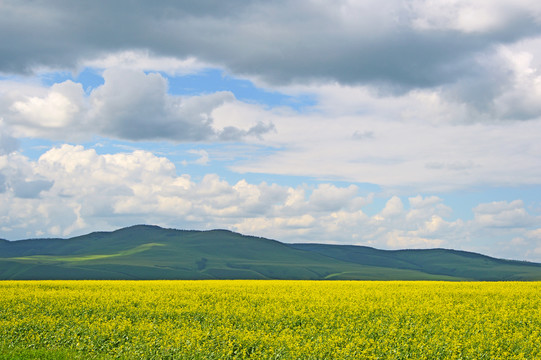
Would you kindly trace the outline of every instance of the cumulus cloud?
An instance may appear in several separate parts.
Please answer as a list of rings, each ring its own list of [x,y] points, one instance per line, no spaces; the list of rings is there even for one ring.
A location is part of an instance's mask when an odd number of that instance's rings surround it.
[[[238,140],[251,136],[259,137],[272,129],[272,124],[247,119],[245,128],[240,128],[224,122],[223,128],[216,128],[213,123],[213,111],[226,103],[237,101],[231,92],[218,92],[204,95],[179,97],[167,94],[168,86],[166,79],[158,73],[145,73],[139,70],[114,68],[103,71],[104,84],[92,90],[89,95],[85,94],[81,84],[70,81],[54,84],[49,88],[42,88],[33,95],[24,95],[16,91],[4,90],[4,109],[0,109],[4,116],[4,121],[19,136],[43,137],[66,140],[87,138],[95,134],[129,140],[169,140],[175,142],[213,140]]]
[[[142,72],[121,69],[105,70],[104,76],[105,84],[93,91],[89,100],[92,106],[91,117],[99,121],[102,128],[100,132],[121,138],[137,140],[146,139],[170,139],[179,141],[188,140],[198,141],[212,137],[214,131],[211,125],[212,121],[209,113],[225,101],[230,101],[234,99],[233,94],[225,92],[189,98],[182,101],[167,94],[167,81],[160,75],[155,73],[147,74]]]
[[[423,197],[419,195],[408,199],[408,206],[397,196],[391,197],[379,213],[371,217],[368,223],[374,230],[370,238],[377,243],[384,243],[387,248],[430,248],[439,247],[464,248],[463,238],[466,230],[463,221],[459,219],[452,221],[446,220],[450,215],[451,209],[443,204],[443,200],[436,196]]]
[[[187,175],[179,175],[174,164],[167,159],[145,151],[100,155],[94,150],[80,146],[64,145],[45,152],[36,162],[16,153],[0,156],[0,178],[5,185],[0,192],[0,226],[5,237],[13,239],[38,236],[69,236],[96,230],[107,230],[138,223],[149,223],[170,227],[196,229],[226,228],[247,234],[263,236],[289,242],[325,242],[367,245],[386,249],[441,247],[475,250],[498,256],[509,257],[502,244],[500,253],[493,245],[495,241],[511,246],[510,240],[522,238],[528,244],[523,253],[513,252],[516,258],[535,258],[533,250],[538,242],[538,232],[533,226],[539,220],[526,211],[521,200],[481,204],[474,208],[475,218],[469,221],[449,220],[451,210],[436,196],[414,196],[405,201],[396,196],[390,197],[384,207],[371,216],[365,212],[374,199],[373,195],[361,196],[356,186],[340,186],[322,183],[314,187],[303,185],[295,187],[264,183],[249,183],[245,179],[232,184],[215,174],[208,174],[198,181]],[[507,235],[492,239],[491,229],[505,229]],[[486,238],[486,245],[469,242],[472,237]]]
[[[38,199],[42,193],[47,191],[52,187],[53,182],[43,177],[37,172],[33,163],[17,152],[11,152],[4,154],[0,154],[0,193],[8,193],[12,194],[14,198],[23,199]]]
[[[541,216],[526,209],[523,201],[519,199],[511,201],[497,201],[479,204],[473,208],[474,218],[466,222],[467,233],[466,235],[479,252],[489,253],[499,252],[502,257],[524,259],[540,262],[539,252],[536,252],[541,246],[538,236],[540,231],[536,226],[541,220]]]
[[[433,224],[438,222],[438,219],[451,216],[452,212],[452,209],[444,204],[442,199],[436,196],[428,196],[424,197],[420,195],[408,198],[410,209],[408,215],[408,219],[429,219]]]
[[[506,227],[526,227],[534,225],[536,221],[535,217],[531,216],[526,210],[522,200],[517,200],[509,202],[503,201],[480,204],[473,209],[475,216],[475,222],[485,227],[505,228]]]
[[[311,204],[315,207],[324,211],[336,211],[341,209],[344,205],[348,203],[350,199],[354,198],[358,191],[357,187],[353,184],[346,188],[339,188],[330,184],[322,184],[311,193],[310,200]]]
[[[78,134],[86,129],[86,122],[83,115],[85,109],[84,92],[82,86],[71,81],[55,84],[42,95],[29,95],[19,96],[7,93],[6,98],[15,97],[19,98],[12,101],[6,109],[2,109],[5,116],[5,122],[13,127],[18,135],[31,136],[42,136],[54,138],[58,138],[59,134],[73,131]],[[79,127],[80,131],[76,131]]]
[[[395,196],[394,196],[389,200],[388,200],[384,208],[380,214],[384,217],[392,217],[400,214],[404,211],[404,207],[402,202],[399,197]]]

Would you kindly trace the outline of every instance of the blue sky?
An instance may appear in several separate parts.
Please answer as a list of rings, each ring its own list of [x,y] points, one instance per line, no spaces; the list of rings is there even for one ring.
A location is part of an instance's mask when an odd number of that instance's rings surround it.
[[[104,1],[66,5],[61,1],[27,3],[4,1],[0,6],[0,33],[3,57],[0,61],[0,238],[65,237],[141,223],[187,229],[222,228],[288,242],[317,242],[367,245],[387,249],[440,247],[475,251],[499,257],[541,261],[541,77],[541,6],[534,2],[494,2],[390,0],[384,8],[375,1],[296,2],[213,2],[169,4],[166,13],[162,4],[118,1],[115,7]]]

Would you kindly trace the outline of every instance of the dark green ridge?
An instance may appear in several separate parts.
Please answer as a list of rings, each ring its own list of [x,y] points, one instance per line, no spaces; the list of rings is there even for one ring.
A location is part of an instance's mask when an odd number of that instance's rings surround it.
[[[541,269],[541,264],[537,263],[521,261],[499,259],[476,253],[457,250],[443,249],[388,250],[380,250],[362,246],[315,244],[291,244],[295,248],[320,253],[333,258],[352,263],[366,265],[376,265],[389,268],[408,269],[415,270],[436,275],[444,275],[475,280],[541,280],[539,276]]]
[[[541,280],[541,264],[498,259],[474,253],[443,249],[386,251],[363,246],[312,244],[287,244],[259,237],[246,236],[226,230],[201,231],[166,229],[157,226],[137,225],[110,232],[97,232],[67,239],[31,239],[15,241],[0,241],[0,279],[237,279],[294,279],[405,280]]]

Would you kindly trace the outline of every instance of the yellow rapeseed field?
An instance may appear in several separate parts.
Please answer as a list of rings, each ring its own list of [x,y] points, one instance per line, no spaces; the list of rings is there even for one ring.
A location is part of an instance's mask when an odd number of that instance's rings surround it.
[[[5,281],[0,282],[0,359],[25,358],[54,359],[70,358],[179,359],[527,359],[541,359],[541,283],[417,282],[311,281]]]

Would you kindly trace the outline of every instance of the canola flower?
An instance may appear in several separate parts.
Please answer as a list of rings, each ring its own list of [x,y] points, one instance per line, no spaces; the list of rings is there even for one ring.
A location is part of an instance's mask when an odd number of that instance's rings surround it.
[[[0,281],[0,359],[25,358],[56,359],[68,358],[93,359],[413,359],[541,359],[541,283],[535,282],[384,282],[346,281],[276,281],[219,280],[211,281]]]

